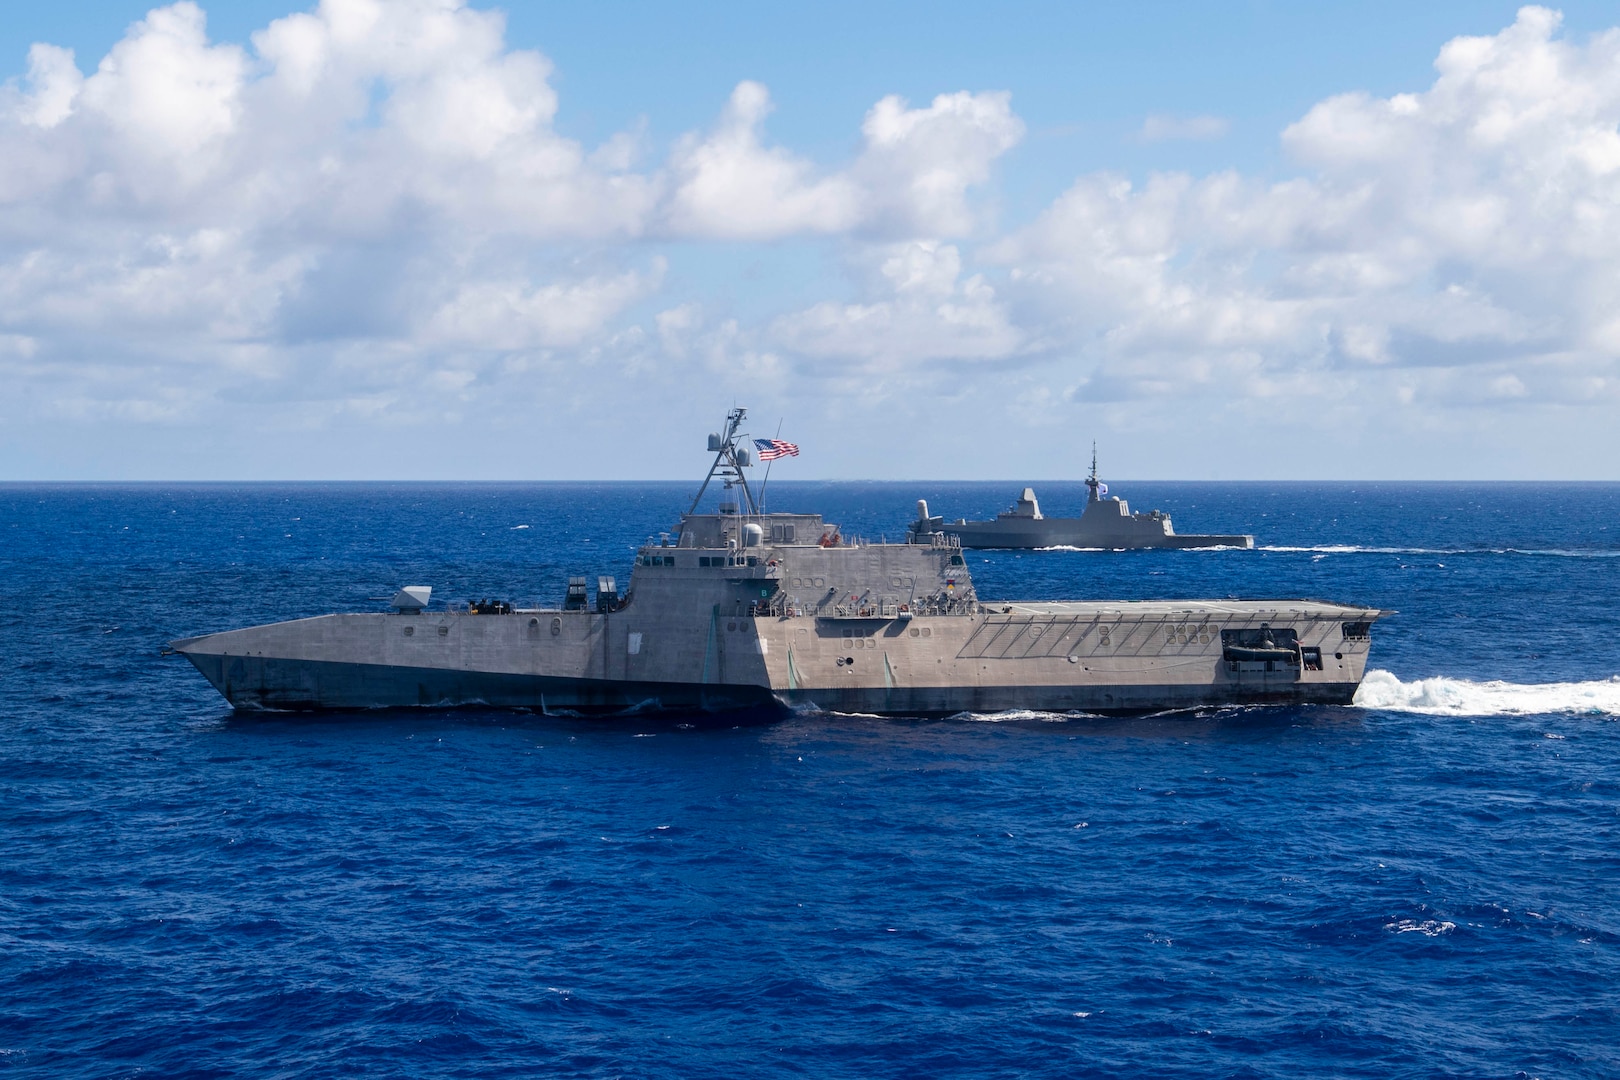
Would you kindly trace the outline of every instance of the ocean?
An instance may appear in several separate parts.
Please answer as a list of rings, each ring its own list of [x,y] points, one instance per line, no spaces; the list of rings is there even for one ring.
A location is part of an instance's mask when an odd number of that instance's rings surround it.
[[[433,584],[436,599],[559,603],[569,573],[628,576],[634,546],[672,524],[693,493],[689,484],[0,485],[0,838],[0,1074],[59,1077],[1612,1077],[1620,1074],[1620,484],[1142,484],[1113,485],[1136,509],[1165,508],[1183,532],[1254,532],[1258,551],[971,553],[977,591],[989,598],[1313,597],[1398,610],[1374,628],[1371,672],[1354,707],[1226,709],[1118,720],[1028,713],[907,721],[799,711],[777,718],[640,717],[594,720],[486,710],[238,716],[166,642],[179,636],[379,604],[402,584]],[[772,508],[822,511],[848,534],[899,538],[919,496],[953,519],[1003,510],[1021,484],[771,482]],[[1082,484],[1039,484],[1047,514],[1079,509]]]

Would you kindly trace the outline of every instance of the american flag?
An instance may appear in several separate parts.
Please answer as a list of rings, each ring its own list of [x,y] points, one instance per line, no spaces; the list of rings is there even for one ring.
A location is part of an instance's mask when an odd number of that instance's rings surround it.
[[[777,439],[755,439],[754,443],[758,452],[759,461],[771,461],[781,457],[799,455],[799,447],[793,443]]]

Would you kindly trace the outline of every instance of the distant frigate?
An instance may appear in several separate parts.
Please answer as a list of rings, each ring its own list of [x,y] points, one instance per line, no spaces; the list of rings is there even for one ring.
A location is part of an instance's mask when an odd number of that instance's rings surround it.
[[[1308,600],[981,601],[955,536],[939,530],[914,531],[907,543],[872,543],[850,536],[815,513],[764,513],[746,477],[753,458],[739,434],[746,413],[739,407],[708,443],[715,457],[703,486],[670,535],[640,547],[623,596],[612,577],[571,578],[561,607],[530,609],[495,600],[434,609],[427,585],[401,588],[387,611],[333,614],[187,638],[172,643],[238,709],[333,710],[410,706],[495,706],[570,713],[714,710],[807,705],[854,713],[919,716],[1020,709],[1114,714],[1235,704],[1348,703],[1363,677],[1377,609]],[[716,512],[697,512],[705,490],[718,478],[725,488]]]
[[[1098,479],[1095,443],[1091,471],[1087,480],[1088,500],[1080,518],[1043,517],[1033,489],[1026,486],[1014,506],[990,521],[965,521],[945,522],[943,518],[929,518],[924,505],[910,531],[920,537],[936,531],[955,537],[964,548],[1034,549],[1064,547],[1101,549],[1255,547],[1252,534],[1176,534],[1169,515],[1159,510],[1131,513],[1128,503],[1117,497],[1107,497],[1107,486]]]

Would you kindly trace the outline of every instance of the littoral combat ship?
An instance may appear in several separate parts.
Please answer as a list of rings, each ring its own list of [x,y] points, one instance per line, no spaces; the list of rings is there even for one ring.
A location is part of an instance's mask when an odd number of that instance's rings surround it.
[[[592,596],[585,578],[572,578],[562,607],[527,609],[492,600],[436,611],[428,586],[403,587],[387,612],[332,614],[189,638],[173,643],[237,709],[333,710],[384,707],[481,705],[576,713],[745,709],[801,704],[848,712],[918,716],[1019,709],[1113,714],[1244,703],[1348,703],[1363,677],[1376,609],[1305,600],[1067,601],[985,602],[977,596],[957,538],[937,530],[914,530],[905,543],[865,543],[815,514],[763,512],[746,477],[753,455],[739,440],[745,410],[735,408],[708,446],[715,456],[702,489],[671,535],[639,548],[625,594],[603,575]],[[717,513],[697,512],[704,493],[717,478],[725,487]]]
[[[1176,534],[1169,515],[1159,510],[1132,513],[1126,501],[1107,495],[1107,486],[1098,479],[1096,452],[1094,444],[1086,507],[1079,518],[1044,518],[1032,488],[1026,487],[1013,507],[989,521],[969,522],[961,518],[952,524],[922,515],[912,529],[935,529],[955,537],[965,548],[1033,549],[1063,547],[1104,549],[1254,547],[1253,535]]]

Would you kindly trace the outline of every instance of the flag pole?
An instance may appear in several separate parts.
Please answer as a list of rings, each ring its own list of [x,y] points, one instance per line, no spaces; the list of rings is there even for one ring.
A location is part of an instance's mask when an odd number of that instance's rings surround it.
[[[768,484],[771,468],[774,464],[774,456],[767,464],[766,473],[761,483],[759,505],[760,515],[766,514],[765,501],[765,491]],[[783,419],[779,418],[778,428],[774,437],[779,439]]]

